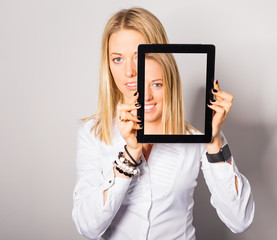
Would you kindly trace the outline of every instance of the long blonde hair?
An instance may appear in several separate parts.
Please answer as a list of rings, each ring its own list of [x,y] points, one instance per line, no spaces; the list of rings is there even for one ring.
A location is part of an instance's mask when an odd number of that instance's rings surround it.
[[[112,135],[114,122],[114,118],[116,114],[116,107],[119,101],[123,101],[123,95],[117,87],[110,70],[109,63],[108,49],[110,36],[114,33],[123,29],[128,29],[137,31],[143,35],[147,43],[158,44],[168,44],[168,39],[165,30],[159,20],[150,12],[142,8],[132,8],[128,9],[123,9],[112,16],[106,25],[103,35],[101,53],[100,76],[97,113],[89,117],[80,119],[85,122],[94,118],[94,123],[91,130],[94,130],[95,135],[99,137],[101,141],[103,141],[107,144],[112,144]],[[178,110],[174,112],[178,115]],[[169,117],[173,119],[175,117]]]

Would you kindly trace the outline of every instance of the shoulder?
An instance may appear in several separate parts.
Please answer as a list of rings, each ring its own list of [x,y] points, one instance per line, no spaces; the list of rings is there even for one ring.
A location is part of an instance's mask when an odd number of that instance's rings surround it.
[[[117,127],[117,125],[115,122],[112,126],[111,132],[112,144],[106,144],[104,140],[101,140],[99,130],[101,130],[101,120],[98,121],[95,117],[91,117],[91,118],[84,120],[81,124],[79,128],[78,134],[79,138],[84,138],[90,141],[91,142],[97,143],[99,146],[105,147],[106,145],[109,147],[115,145],[116,145],[117,142],[121,142],[122,138],[119,131]]]
[[[96,142],[100,140],[95,136],[95,128],[94,130],[95,124],[95,118],[92,118],[81,122],[81,125],[79,126],[78,135],[79,140],[83,140],[91,142]]]
[[[190,129],[186,130],[186,134],[191,135],[203,135],[203,133],[198,130],[194,128],[188,128]]]
[[[95,124],[96,121],[94,117],[87,119],[82,121],[81,124],[80,129],[90,130],[94,128]]]

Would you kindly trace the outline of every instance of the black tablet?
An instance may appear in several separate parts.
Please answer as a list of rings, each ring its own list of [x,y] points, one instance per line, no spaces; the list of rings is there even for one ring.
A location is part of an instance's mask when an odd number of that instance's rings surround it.
[[[206,143],[211,142],[212,136],[212,120],[213,112],[207,105],[213,97],[212,91],[214,79],[215,45],[189,44],[142,44],[138,46],[138,83],[137,83],[139,95],[138,102],[143,106],[136,112],[141,119],[142,129],[137,131],[137,140],[141,143]]]

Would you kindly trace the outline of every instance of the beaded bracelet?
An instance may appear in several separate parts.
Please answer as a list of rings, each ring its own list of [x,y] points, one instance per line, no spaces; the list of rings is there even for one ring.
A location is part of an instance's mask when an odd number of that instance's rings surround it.
[[[119,163],[115,160],[113,163],[113,164],[120,173],[122,173],[127,176],[131,177],[135,175],[137,175],[141,172],[140,171],[139,169],[133,169],[131,168],[127,165],[120,163]]]
[[[140,173],[140,170],[136,167],[138,166],[132,163],[127,159],[123,156],[123,152],[119,152],[118,159],[113,162],[113,164],[120,173],[122,173],[127,176],[131,177]]]
[[[118,167],[116,165],[116,170],[120,172],[121,173],[122,173],[127,176],[131,177],[135,176],[133,174],[129,174],[125,172]]]
[[[136,175],[140,172],[140,170],[125,158],[123,157],[122,157],[115,160],[116,164],[120,167],[119,168],[128,173]]]
[[[119,152],[118,157],[119,160],[121,160],[121,162],[129,165],[132,167],[136,168],[138,165],[134,164],[123,156],[123,152]]]

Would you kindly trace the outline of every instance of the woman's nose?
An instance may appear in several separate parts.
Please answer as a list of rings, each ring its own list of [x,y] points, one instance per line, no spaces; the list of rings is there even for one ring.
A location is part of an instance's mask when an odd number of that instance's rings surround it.
[[[125,69],[125,73],[126,77],[131,78],[136,77],[137,73],[137,69],[136,62],[132,60],[130,60],[126,62]]]
[[[145,102],[148,102],[152,100],[153,98],[152,91],[150,87],[145,85]]]

